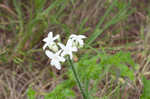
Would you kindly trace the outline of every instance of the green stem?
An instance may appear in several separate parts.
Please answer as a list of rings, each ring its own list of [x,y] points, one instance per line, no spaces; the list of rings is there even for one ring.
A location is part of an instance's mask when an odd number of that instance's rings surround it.
[[[70,57],[68,57],[69,62],[71,66],[73,73],[77,82],[79,88],[83,97],[83,99],[87,99],[85,93],[83,89],[80,81],[76,71],[73,64],[72,59],[71,61]]]

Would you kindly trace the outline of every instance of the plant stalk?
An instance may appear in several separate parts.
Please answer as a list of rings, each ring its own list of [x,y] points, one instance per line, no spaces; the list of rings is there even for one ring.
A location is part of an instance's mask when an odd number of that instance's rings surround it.
[[[79,88],[83,97],[83,99],[87,99],[87,98],[83,89],[80,81],[76,71],[74,67],[74,65],[71,59],[70,58],[69,56],[68,58],[69,62],[71,66],[74,76],[77,82]]]

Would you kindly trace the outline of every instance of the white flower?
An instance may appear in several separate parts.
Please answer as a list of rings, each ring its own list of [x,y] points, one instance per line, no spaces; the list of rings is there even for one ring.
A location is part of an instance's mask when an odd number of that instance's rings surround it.
[[[61,55],[64,57],[65,55],[69,55],[71,60],[73,57],[72,52],[76,52],[77,50],[77,48],[72,46],[72,40],[70,38],[67,42],[66,46],[61,43],[58,43],[58,44],[61,48],[63,51]]]
[[[71,39],[72,39],[73,45],[80,47],[83,47],[84,43],[83,39],[87,37],[83,35],[77,35],[73,34],[68,38]]]
[[[66,45],[63,44],[58,42],[59,43],[55,42],[58,38],[59,40],[59,35],[57,35],[54,37],[53,38],[53,33],[51,32],[49,32],[48,37],[44,38],[43,40],[45,43],[43,47],[43,51],[44,49],[45,51],[46,47],[49,47],[50,50],[46,50],[45,53],[51,60],[51,63],[50,64],[60,70],[61,68],[61,62],[65,62],[65,60],[64,56],[69,55],[70,59],[74,58],[73,57],[73,52],[77,52],[78,48],[83,47],[84,43],[83,39],[87,37],[83,35],[78,35],[72,34],[69,38],[69,40],[68,40]],[[53,53],[54,52],[56,53]]]
[[[44,51],[47,46],[50,48],[56,47],[55,48],[55,50],[59,48],[56,48],[57,45],[56,44],[54,41],[59,38],[59,35],[57,35],[54,37],[53,38],[53,33],[51,32],[49,32],[48,37],[44,38],[43,40],[45,43],[43,47],[43,49]]]
[[[51,51],[47,50],[45,52],[47,56],[51,59],[51,65],[55,66],[59,71],[61,69],[61,65],[60,62],[64,62],[65,60],[65,58],[61,56],[60,55],[60,54],[62,50],[57,51],[59,52],[53,53]]]

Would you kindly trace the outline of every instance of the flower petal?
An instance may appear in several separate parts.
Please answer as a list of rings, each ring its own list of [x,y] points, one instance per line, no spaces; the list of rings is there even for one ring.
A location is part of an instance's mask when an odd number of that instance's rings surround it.
[[[78,37],[82,39],[87,37],[83,35],[78,35]]]
[[[77,52],[78,49],[76,47],[72,47],[71,49],[73,52]]]
[[[73,38],[77,36],[74,34],[72,34],[72,36],[71,34],[69,38]]]
[[[52,59],[54,56],[54,55],[51,51],[47,50],[46,49],[45,53],[48,57]]]
[[[55,66],[56,68],[60,70],[61,68],[60,62],[56,60],[52,60],[51,63],[51,65]]]
[[[61,36],[57,35],[52,39],[55,40],[59,38]]]
[[[73,43],[73,40],[71,39],[70,38],[67,42],[66,46],[69,47],[71,47]]]
[[[70,51],[68,55],[69,55],[71,60],[73,57],[72,51],[71,53]]]
[[[48,40],[48,37],[47,37],[42,40],[45,42],[49,41]]]
[[[47,43],[45,43],[43,47],[43,49],[44,51],[47,46]]]
[[[59,56],[59,61],[64,62],[65,62],[65,58],[61,56],[60,58]]]
[[[58,63],[54,66],[59,70],[61,69],[61,67],[60,63]]]
[[[53,32],[49,32],[48,35],[49,38],[53,38]]]

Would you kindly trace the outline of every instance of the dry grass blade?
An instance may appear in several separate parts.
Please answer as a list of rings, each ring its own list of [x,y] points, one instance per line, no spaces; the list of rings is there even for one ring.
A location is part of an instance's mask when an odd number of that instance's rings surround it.
[[[7,11],[14,16],[17,17],[16,13],[12,10],[10,10],[12,9],[3,4],[0,4],[0,8],[3,8],[7,10],[5,11]]]

